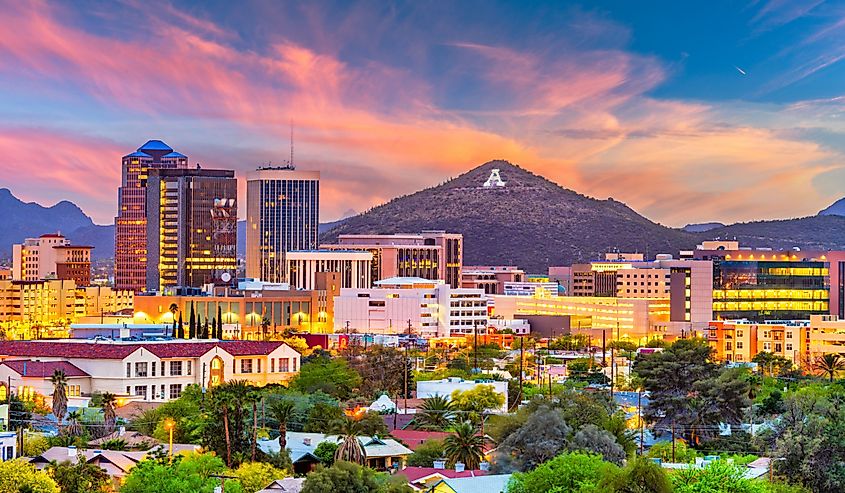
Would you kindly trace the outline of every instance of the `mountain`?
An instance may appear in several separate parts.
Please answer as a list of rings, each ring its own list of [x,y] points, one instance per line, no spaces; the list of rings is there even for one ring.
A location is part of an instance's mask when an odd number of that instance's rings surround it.
[[[582,195],[505,161],[490,161],[440,185],[398,198],[345,221],[321,236],[321,243],[335,242],[339,234],[380,234],[437,229],[464,234],[464,264],[469,265],[518,265],[530,272],[545,272],[549,265],[567,265],[573,262],[593,260],[614,249],[648,253],[673,253],[694,247],[700,236],[657,224],[643,217],[624,204],[612,199],[600,200]],[[482,187],[493,169],[499,169],[501,177],[506,183],[505,187],[487,188]]]
[[[796,247],[805,250],[845,250],[845,216],[833,215],[820,215],[794,219],[762,221],[739,223],[707,231],[706,236],[710,238],[737,239],[742,246],[755,247],[766,247],[791,249]]]
[[[78,206],[68,201],[62,201],[48,208],[33,202],[25,202],[15,197],[9,189],[3,187],[0,191],[0,210],[4,211],[0,219],[0,257],[7,258],[11,257],[12,245],[21,242],[26,238],[39,236],[46,233],[61,232],[75,243],[95,245],[94,256],[98,258],[113,255],[113,235],[111,227],[95,225],[91,219]]]
[[[682,230],[691,233],[700,233],[723,227],[725,227],[725,224],[717,222],[709,222],[707,223],[698,223],[688,224],[682,228]]]
[[[834,215],[837,216],[845,216],[845,197],[835,202],[831,205],[825,209],[821,210],[817,215],[824,216]]]

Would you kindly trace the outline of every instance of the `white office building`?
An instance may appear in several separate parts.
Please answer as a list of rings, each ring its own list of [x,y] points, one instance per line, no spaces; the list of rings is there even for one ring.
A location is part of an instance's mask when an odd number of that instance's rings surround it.
[[[351,250],[309,250],[305,251],[291,251],[286,254],[285,263],[285,270],[287,274],[287,279],[292,289],[316,290],[316,273],[325,272],[335,272],[339,274],[340,288],[368,288],[372,286],[371,274],[373,254],[369,251]]]
[[[426,337],[443,337],[472,333],[475,326],[487,327],[487,302],[483,289],[453,288],[441,281],[434,281],[412,277],[395,277],[375,282],[376,287],[368,289],[341,289],[341,294],[335,297],[335,330],[339,332],[353,332],[395,334],[411,332]]]

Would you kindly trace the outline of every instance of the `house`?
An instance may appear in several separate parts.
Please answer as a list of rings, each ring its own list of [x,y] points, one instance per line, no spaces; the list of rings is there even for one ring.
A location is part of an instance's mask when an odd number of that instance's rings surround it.
[[[13,431],[8,431],[4,432],[0,432],[0,460],[5,461],[14,459],[17,454],[17,433]]]
[[[432,440],[443,440],[451,434],[447,432],[427,431],[400,429],[390,431],[390,435],[399,441],[413,451],[416,451],[418,447],[427,441]]]
[[[480,469],[476,470],[469,470],[463,469],[462,465],[456,465],[456,469],[449,469],[445,468],[445,463],[441,462],[435,462],[435,467],[407,467],[399,473],[406,477],[410,486],[415,490],[421,491],[425,491],[444,479],[451,479],[484,476],[489,474],[489,471]]]
[[[433,486],[429,491],[433,493],[506,493],[509,482],[511,478],[511,474],[504,474],[502,475],[489,475],[483,476],[442,479]]]
[[[493,387],[496,393],[503,395],[505,401],[500,408],[494,409],[491,411],[506,413],[508,408],[508,381],[480,380],[465,380],[459,377],[449,377],[441,380],[421,381],[417,381],[416,393],[416,397],[422,399],[433,397],[439,395],[450,399],[453,391],[466,391],[475,389],[482,385],[489,385]]]
[[[338,435],[326,435],[319,433],[290,432],[286,432],[286,446],[293,464],[295,473],[302,474],[309,472],[321,461],[314,453],[318,445],[323,442],[340,443],[341,439]],[[412,451],[394,439],[375,437],[358,437],[359,441],[363,447],[367,458],[367,466],[377,470],[386,470],[392,468],[401,469]],[[278,453],[280,449],[278,438],[271,440],[260,440],[257,445],[264,453]]]
[[[257,493],[299,493],[302,489],[305,478],[282,478],[284,479],[275,480],[263,489],[258,491]]]
[[[133,449],[148,449],[152,446],[161,443],[153,437],[144,435],[136,431],[127,431],[122,425],[120,429],[100,438],[89,441],[88,445],[95,448],[100,446],[112,440],[123,440],[128,448]]]
[[[132,468],[154,451],[167,451],[167,446],[159,445],[147,451],[118,451],[95,449],[79,449],[75,446],[65,447],[52,447],[38,456],[28,459],[38,469],[44,469],[54,462],[60,463],[65,462],[77,463],[80,459],[92,464],[97,465],[117,481],[126,476]],[[173,454],[198,452],[199,447],[195,445],[185,444],[173,444]]]
[[[197,384],[205,388],[214,386],[229,380],[244,380],[257,386],[286,382],[299,372],[300,354],[283,342],[219,340],[168,340],[143,342],[112,340],[60,340],[56,341],[0,341],[0,398],[4,395],[8,381],[22,398],[37,394],[49,396],[54,392],[48,378],[54,369],[62,369],[69,377],[68,394],[70,398],[85,397],[96,391],[129,397],[128,401],[163,402],[178,398],[186,385]]]

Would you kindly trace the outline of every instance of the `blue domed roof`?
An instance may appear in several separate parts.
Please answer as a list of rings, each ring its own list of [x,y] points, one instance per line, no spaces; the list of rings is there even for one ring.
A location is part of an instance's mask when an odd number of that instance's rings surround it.
[[[149,140],[142,146],[137,151],[166,151],[171,152],[174,150],[162,141],[158,140]]]
[[[165,158],[187,158],[187,156],[175,151],[174,151],[161,157]]]
[[[146,157],[148,158],[151,157],[150,155],[140,151],[137,151],[125,156],[130,158],[135,157],[139,158]]]

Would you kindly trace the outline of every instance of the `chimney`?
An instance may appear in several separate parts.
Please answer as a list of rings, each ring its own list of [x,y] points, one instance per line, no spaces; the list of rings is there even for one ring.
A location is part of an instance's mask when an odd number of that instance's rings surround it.
[[[26,376],[27,374],[27,362],[25,359],[23,362],[23,376]]]
[[[77,453],[77,447],[75,446],[69,446],[67,449],[69,459],[70,458],[76,458]]]
[[[303,444],[307,446],[310,446],[311,444],[311,438],[306,438],[308,437],[304,438],[303,439]]]
[[[455,471],[458,472],[463,472],[465,469],[465,464],[461,462],[456,462],[455,465]]]
[[[434,461],[433,462],[433,468],[436,469],[445,469],[446,465],[446,463],[445,459],[438,459]]]

